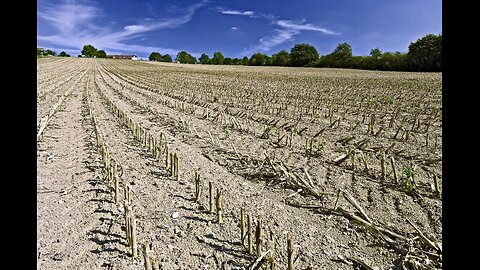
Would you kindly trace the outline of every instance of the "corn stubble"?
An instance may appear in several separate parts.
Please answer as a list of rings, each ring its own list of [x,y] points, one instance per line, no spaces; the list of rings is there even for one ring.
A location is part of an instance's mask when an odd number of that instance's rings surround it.
[[[236,86],[229,88],[213,87],[210,83],[199,84],[186,77],[185,83],[193,86],[188,89],[177,87],[178,75],[164,76],[164,82],[159,84],[155,76],[139,75],[144,71],[148,74],[153,74],[139,65],[139,70],[131,71],[134,75],[122,73],[122,69],[111,70],[118,77],[109,77],[130,91],[141,92],[131,85],[143,90],[142,94],[183,114],[197,116],[229,129],[225,136],[227,141],[233,131],[245,132],[253,137],[271,141],[288,151],[299,153],[310,159],[324,160],[325,152],[338,146],[341,154],[332,160],[326,160],[331,166],[348,169],[353,173],[363,173],[377,180],[403,185],[409,191],[422,188],[417,177],[416,167],[411,164],[403,169],[401,179],[397,174],[397,166],[406,165],[404,154],[412,149],[395,149],[395,142],[402,146],[421,142],[424,153],[437,155],[427,157],[420,161],[428,170],[435,195],[441,193],[438,172],[433,167],[441,161],[441,153],[438,157],[438,129],[441,124],[441,107],[437,93],[427,95],[432,87],[417,85],[413,82],[406,81],[399,83],[385,80],[384,75],[373,74],[358,78],[347,73],[341,73],[341,78],[323,78],[322,85],[315,76],[304,77],[301,91],[295,88],[296,98],[291,98],[292,85],[285,79],[281,88],[275,85],[268,89],[258,84],[254,91]],[[137,220],[132,212],[133,191],[127,180],[123,179],[123,200],[117,167],[122,165],[117,163],[104,137],[95,110],[88,106],[95,133],[95,144],[99,150],[104,174],[104,179],[112,189],[115,205],[123,203],[124,211],[125,232],[128,245],[134,258],[138,257]],[[155,134],[133,120],[130,114],[123,111],[104,93],[110,90],[94,81],[95,90],[104,101],[108,109],[154,159],[163,164],[170,177],[179,180],[179,156],[182,150],[177,153],[169,150],[165,133]],[[240,208],[240,244],[248,255],[256,256],[257,263],[261,263],[268,252],[268,269],[275,269],[275,232],[271,229],[266,237],[259,216],[253,233],[252,212],[245,217],[245,207]],[[344,216],[358,221],[394,238],[399,236],[375,225],[376,221],[371,219],[357,201],[348,192],[339,190],[333,209]],[[321,195],[307,170],[303,168],[302,174],[281,161],[266,156],[266,161],[274,172],[291,181],[300,190],[309,190],[312,195]],[[229,200],[228,192],[222,192],[222,187],[216,187],[216,197],[213,192],[212,176],[206,175],[202,178],[209,183],[209,212],[216,215],[218,225],[228,226],[229,219],[223,220],[224,206],[223,200]],[[159,269],[148,242],[143,242],[142,247],[146,269]],[[287,269],[294,269],[292,235],[288,231],[286,244],[287,258]],[[199,139],[203,138],[193,125],[180,117],[177,126],[182,131],[192,133]],[[360,218],[338,206],[340,194],[362,214]],[[199,171],[195,170],[194,183],[195,187],[194,202],[200,204],[202,187]],[[423,242],[433,250],[441,250],[436,242],[431,240],[409,221]],[[129,102],[155,115],[155,109],[124,95]],[[49,122],[50,114],[40,120],[37,141],[41,136]],[[211,133],[207,130],[211,145],[223,148],[218,136],[216,142]],[[240,160],[247,156],[231,144],[235,157]],[[380,141],[390,147],[371,147],[368,138],[373,142]],[[404,99],[406,89],[417,86],[418,93],[408,93],[408,99]],[[330,138],[338,130],[345,132],[346,137]],[[86,90],[86,104],[94,104]],[[262,238],[266,238],[267,252],[262,252],[264,242]],[[235,106],[229,107],[229,100],[235,101]],[[391,170],[391,177],[388,173],[388,160]],[[316,88],[310,85],[321,85],[321,90]],[[215,110],[210,107],[213,102],[217,106]],[[185,164],[182,173],[188,174]],[[306,118],[314,125],[306,125]],[[68,90],[61,101],[69,96]],[[114,89],[115,93],[122,95],[118,89]],[[40,94],[44,97],[50,89]],[[350,158],[350,166],[344,162]],[[380,176],[374,173],[380,168]],[[119,66],[131,64],[120,62]],[[361,160],[363,164],[357,164],[357,159]],[[211,96],[221,97],[219,101]],[[427,104],[420,108],[417,104]]]

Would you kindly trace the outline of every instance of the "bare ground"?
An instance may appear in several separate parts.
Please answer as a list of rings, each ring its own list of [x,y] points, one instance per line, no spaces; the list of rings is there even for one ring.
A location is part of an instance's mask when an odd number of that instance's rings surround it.
[[[151,243],[154,256],[162,269],[209,269],[213,268],[236,269],[246,268],[256,259],[256,255],[249,255],[240,243],[240,207],[244,207],[255,223],[261,219],[264,231],[263,251],[267,250],[267,235],[270,230],[276,234],[276,262],[278,269],[286,268],[286,235],[289,231],[293,237],[296,269],[357,269],[359,264],[347,258],[359,258],[366,264],[383,269],[396,269],[403,257],[376,234],[342,216],[328,211],[334,207],[336,196],[313,197],[303,192],[292,196],[296,189],[284,183],[269,182],[268,177],[256,174],[251,168],[267,166],[260,163],[265,160],[264,151],[274,159],[299,168],[305,167],[321,191],[337,193],[338,189],[345,190],[355,198],[375,223],[410,238],[414,237],[412,226],[406,222],[406,217],[431,238],[442,241],[442,201],[427,191],[409,193],[388,181],[379,180],[379,168],[373,161],[370,172],[357,170],[353,179],[350,165],[335,165],[330,162],[345,151],[345,146],[335,141],[343,132],[330,129],[325,137],[329,147],[322,157],[307,157],[300,148],[280,147],[274,144],[275,139],[260,139],[263,125],[252,121],[253,132],[230,129],[225,133],[226,123],[213,122],[202,117],[199,109],[196,114],[185,113],[178,108],[159,104],[160,98],[174,100],[169,96],[156,94],[137,87],[100,67],[114,66],[115,62],[93,62],[81,65],[89,70],[65,102],[64,108],[55,114],[37,147],[37,269],[137,269],[143,267],[143,254],[139,247],[139,256],[133,259],[125,238],[125,229],[121,205],[115,206],[111,189],[103,179],[103,173],[88,107],[96,114],[98,128],[102,133],[112,156],[123,168],[122,180],[129,182],[134,189],[133,210],[137,219],[139,246],[146,241]],[[110,110],[102,93],[121,110],[157,138],[161,133],[166,136],[169,150],[178,153],[180,161],[180,177],[178,181],[171,175],[163,160],[157,161]],[[223,193],[224,223],[218,225],[216,215],[208,213],[208,181]],[[193,202],[195,187],[193,182],[195,169],[201,175],[203,187],[200,204]],[[341,197],[337,204],[353,213],[357,210]],[[51,102],[38,103],[39,116],[48,111]],[[425,172],[418,174],[418,182],[431,183]],[[184,121],[195,127],[198,135],[181,126]],[[383,140],[377,140],[378,144],[388,148],[389,142],[386,134]],[[397,150],[413,148],[398,141]],[[431,168],[441,172],[441,164],[436,163]],[[294,139],[294,144],[303,145],[302,138]],[[399,156],[395,157],[405,165],[409,161]],[[361,138],[361,130],[353,134]],[[234,145],[241,158],[232,150]],[[88,91],[91,103],[85,98]],[[371,153],[373,158],[379,154]]]

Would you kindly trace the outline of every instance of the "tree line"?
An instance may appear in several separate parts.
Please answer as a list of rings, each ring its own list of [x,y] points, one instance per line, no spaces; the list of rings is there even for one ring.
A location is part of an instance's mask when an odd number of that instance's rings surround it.
[[[197,59],[187,52],[183,51],[179,52],[175,58],[175,62],[192,64],[233,65],[268,66],[320,67],[394,71],[431,71],[438,72],[442,71],[442,35],[429,34],[410,43],[407,53],[395,52],[383,52],[378,48],[373,48],[367,56],[356,56],[352,55],[352,46],[345,42],[340,44],[331,53],[321,56],[315,47],[304,43],[294,45],[290,51],[282,50],[269,56],[262,53],[255,53],[251,57],[235,58],[224,57],[221,52],[214,52],[212,59],[205,52]],[[78,57],[86,57],[107,58],[107,53],[103,50],[99,50],[90,44],[83,46],[81,53]],[[168,54],[163,55],[157,52],[152,52],[149,57],[149,61],[168,62],[173,62],[172,57]],[[42,55],[56,55],[55,51],[45,50]],[[62,57],[71,57],[63,51],[57,56]],[[37,54],[41,53],[37,49]]]
[[[352,46],[345,42],[338,45],[333,52],[325,55],[320,55],[315,47],[304,43],[294,45],[290,51],[282,50],[269,56],[262,53],[255,53],[251,57],[235,58],[224,57],[221,52],[214,52],[212,59],[205,52],[197,59],[184,50],[176,54],[175,62],[192,64],[235,65],[266,66],[322,67],[394,71],[429,71],[438,72],[442,71],[442,35],[429,34],[409,44],[408,53],[394,52],[382,52],[378,47],[371,50],[368,56],[356,56],[352,55]],[[167,54],[163,55],[157,52],[152,52],[149,57],[149,61],[172,62],[171,56]]]
[[[78,57],[85,57],[94,58],[92,57],[101,58],[107,58],[107,53],[103,50],[99,50],[92,45],[88,44],[89,45],[84,45],[81,52],[81,55],[78,55]],[[43,56],[51,55],[54,56],[56,55],[56,52],[49,49],[48,49],[44,51],[43,52],[37,49],[37,56],[43,54]],[[58,54],[58,57],[71,57],[69,53],[68,55],[65,51],[63,51]]]
[[[37,57],[50,56],[48,55],[55,56],[56,54],[56,52],[49,49],[45,50],[37,48]]]

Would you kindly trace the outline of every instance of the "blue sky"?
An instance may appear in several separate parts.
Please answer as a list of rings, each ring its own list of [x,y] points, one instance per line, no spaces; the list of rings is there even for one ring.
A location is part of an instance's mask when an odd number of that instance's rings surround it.
[[[153,50],[163,54],[168,53],[174,58],[178,52],[184,50],[198,58],[203,52],[212,57],[215,51],[220,51],[226,57],[249,57],[257,51],[270,55],[284,49],[288,51],[296,44],[305,43],[315,46],[322,56],[333,51],[339,43],[346,42],[350,44],[354,55],[368,55],[371,49],[377,47],[383,51],[393,51],[407,52],[410,43],[427,34],[442,34],[442,2],[438,0],[298,0],[294,1],[274,0],[171,0],[164,1],[122,0],[78,0],[37,0],[37,46],[56,51],[65,51],[73,56],[79,55],[84,44],[90,44],[111,54],[135,54],[146,59]]]

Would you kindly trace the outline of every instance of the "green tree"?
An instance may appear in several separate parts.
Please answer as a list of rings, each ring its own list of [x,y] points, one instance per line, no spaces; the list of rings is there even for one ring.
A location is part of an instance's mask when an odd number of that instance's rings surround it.
[[[166,55],[163,55],[162,59],[164,59],[161,61],[166,62],[173,62],[172,57],[168,54],[164,54]]]
[[[369,54],[372,58],[377,59],[382,55],[382,51],[377,47],[377,48],[372,49]]]
[[[413,70],[420,71],[442,71],[442,35],[437,35],[429,34],[421,38],[416,41],[411,43],[408,48],[408,54],[409,61]]]
[[[393,70],[393,68],[395,65],[394,61],[395,59],[394,54],[393,54],[390,52],[384,52],[378,59],[377,67],[381,70]]]
[[[181,63],[185,63],[194,64],[196,63],[196,59],[191,55],[185,51],[182,51],[177,54],[175,61],[177,61]]]
[[[99,58],[107,58],[107,55],[105,51],[104,50],[100,50],[96,52],[96,57]]]
[[[348,43],[344,42],[345,43],[338,44],[336,48],[331,54],[334,59],[334,66],[336,67],[343,68],[347,68],[351,67],[351,63],[350,63],[352,56],[352,49],[351,47]]]
[[[157,52],[151,52],[151,54],[149,56],[149,61],[155,61],[155,56]]]
[[[272,64],[272,58],[271,57],[267,55],[265,65],[267,66],[271,66]]]
[[[199,59],[199,63],[202,64],[208,64],[210,63],[210,59],[208,55],[204,53],[202,53],[201,57]]]
[[[223,64],[226,65],[232,65],[233,63],[233,59],[231,58],[226,57],[225,59],[224,57]]]
[[[214,52],[212,60],[213,64],[218,65],[222,65],[224,60],[224,57],[222,53],[220,52]]]
[[[48,48],[45,52],[44,50],[44,55],[50,55],[54,56],[57,54],[55,52],[49,49]]]
[[[362,69],[365,64],[366,66],[365,59],[368,57],[366,56],[352,56],[350,62],[350,68],[358,69]]]
[[[286,66],[290,65],[291,58],[289,53],[285,50],[282,50],[277,53],[273,54],[271,58],[272,60],[272,65],[277,66]]]
[[[90,45],[84,45],[82,50],[81,53],[87,57],[92,57],[96,56],[97,50],[94,46]]]
[[[256,53],[252,55],[249,61],[250,63],[250,65],[257,66],[263,66],[267,65],[269,58],[266,54],[260,53]]]
[[[242,65],[242,59],[236,58],[234,58],[232,62],[233,65]]]
[[[342,43],[337,45],[336,49],[332,53],[322,56],[313,66],[323,67],[340,68],[351,68],[354,66],[359,66],[362,61],[363,63],[363,58],[353,58],[351,46],[347,43]]]
[[[402,71],[407,71],[408,69],[408,58],[406,53],[402,53],[397,51],[398,52],[395,52],[394,56],[395,70]]]
[[[375,48],[371,50],[368,57],[365,57],[365,58],[363,62],[363,66],[360,68],[366,69],[377,70],[381,67],[379,66],[380,64],[379,59],[380,59],[383,53],[379,48]]]
[[[61,53],[57,56],[62,57],[69,57],[71,56],[64,51],[61,51],[63,52],[59,52]]]
[[[297,44],[292,48],[290,53],[291,59],[291,65],[296,66],[304,66],[317,60],[318,60],[319,56],[318,52],[317,52],[316,48],[310,45],[302,43],[303,44]]]
[[[156,52],[152,52],[149,56],[149,61],[154,61],[161,62],[163,59],[162,55],[160,53]]]
[[[317,67],[332,67],[334,61],[333,57],[329,54],[321,56],[320,56],[318,60],[315,62]]]
[[[244,56],[241,61],[242,63],[242,65],[249,65],[249,63],[250,65],[249,60],[247,56]]]
[[[344,42],[345,43],[338,44],[336,48],[332,53],[333,56],[338,59],[342,60],[346,60],[351,57],[352,57],[352,49],[350,45],[348,43]]]
[[[315,66],[320,67],[325,67],[329,68],[331,67],[335,67],[335,59],[331,54],[327,54],[320,57],[318,61],[315,62]]]

